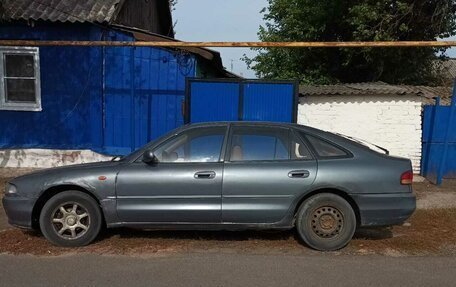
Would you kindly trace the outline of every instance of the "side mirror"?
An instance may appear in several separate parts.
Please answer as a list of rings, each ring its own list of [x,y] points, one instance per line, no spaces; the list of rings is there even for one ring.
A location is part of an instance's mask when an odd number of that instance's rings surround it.
[[[111,159],[112,162],[116,162],[120,161],[123,157],[124,156],[116,156]]]
[[[147,164],[151,164],[159,162],[153,151],[149,150],[146,150],[143,154],[142,161]]]

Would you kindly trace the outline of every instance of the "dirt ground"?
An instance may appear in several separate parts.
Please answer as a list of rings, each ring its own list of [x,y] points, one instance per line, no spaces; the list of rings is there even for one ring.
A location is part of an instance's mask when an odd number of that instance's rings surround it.
[[[246,231],[242,232],[178,231],[145,231],[126,229],[121,229],[105,231],[95,243],[79,249],[69,249],[56,247],[47,242],[41,234],[14,229],[0,231],[0,253],[44,255],[68,255],[76,253],[87,253],[103,255],[130,255],[141,256],[160,255],[164,256],[174,254],[193,252],[235,253],[254,254],[310,254],[317,253],[302,245],[297,238],[295,231],[275,232]],[[456,209],[441,209],[437,210],[418,210],[407,225],[390,228],[383,228],[359,230],[350,244],[342,250],[333,253],[337,255],[350,255],[354,254],[365,255],[378,254],[390,256],[439,255],[456,255]]]
[[[0,234],[0,253],[44,255],[66,255],[76,253],[89,253],[105,255],[137,255],[141,256],[174,254],[186,252],[245,253],[252,254],[308,254],[317,253],[305,247],[298,240],[295,231],[279,232],[262,232],[256,231],[234,232],[184,231],[143,231],[127,229],[119,229],[104,231],[97,242],[86,247],[78,249],[67,249],[55,247],[48,243],[41,234],[37,233],[24,231],[7,227],[4,211],[0,207]],[[414,189],[417,194],[419,208],[406,225],[397,227],[358,230],[352,242],[344,249],[333,254],[358,254],[362,255],[377,254],[392,256],[431,255],[456,255],[456,181],[447,181],[439,188],[427,182],[414,184]],[[6,169],[0,169],[0,190],[4,190],[5,179],[30,171]]]

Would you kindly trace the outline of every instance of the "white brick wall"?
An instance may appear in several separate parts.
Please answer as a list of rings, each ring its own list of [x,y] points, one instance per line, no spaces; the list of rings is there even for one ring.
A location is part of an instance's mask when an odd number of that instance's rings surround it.
[[[416,96],[326,96],[311,96],[301,97],[298,112],[298,123],[328,131],[340,133],[362,139],[386,148],[391,154],[408,158],[412,160],[414,172],[418,174],[420,170],[421,152],[422,122],[421,113],[422,104],[420,98]]]

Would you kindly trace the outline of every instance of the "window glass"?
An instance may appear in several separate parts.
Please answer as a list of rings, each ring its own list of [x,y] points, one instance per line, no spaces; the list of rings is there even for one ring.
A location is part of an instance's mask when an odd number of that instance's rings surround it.
[[[233,130],[230,161],[236,162],[237,161],[258,161],[281,160],[289,160],[288,141],[289,134],[287,129],[273,128],[241,127],[235,127]]]
[[[210,128],[194,129],[183,133],[156,149],[154,152],[159,162],[166,163],[211,162],[219,162],[221,151],[225,137],[226,129],[225,127],[216,127],[214,128]]]
[[[336,157],[347,156],[347,153],[339,148],[325,141],[315,137],[314,136],[306,135],[307,138],[316,151],[319,156],[322,157]]]
[[[35,103],[36,99],[35,98],[35,80],[23,79],[6,79],[5,82],[6,98],[6,102],[31,102]]]
[[[301,142],[301,140],[293,136],[292,140],[291,141],[291,159],[298,160],[308,160],[313,158],[309,150],[306,145]]]
[[[35,82],[34,59],[33,55],[25,55],[5,54],[4,58],[5,64],[5,88],[6,102],[29,102],[36,103],[35,94]]]
[[[25,77],[32,78],[35,76],[34,65],[34,59],[33,55],[25,55],[5,54],[5,77]]]

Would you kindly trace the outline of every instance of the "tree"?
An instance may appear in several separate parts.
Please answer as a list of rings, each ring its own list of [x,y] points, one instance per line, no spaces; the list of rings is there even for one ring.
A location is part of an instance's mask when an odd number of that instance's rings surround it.
[[[269,8],[263,9],[265,26],[261,26],[258,34],[261,41],[393,41],[416,40],[434,40],[456,35],[455,0],[274,0],[269,0]],[[258,55],[252,58],[243,57],[247,64],[261,77],[269,79],[299,79],[302,83],[323,84],[343,82],[383,81],[394,84],[435,84],[436,76],[435,61],[445,49],[425,48],[309,48],[298,49],[278,48],[267,49],[258,49]]]
[[[169,4],[170,6],[171,12],[174,12],[176,9],[176,5],[178,4],[178,0],[169,0]],[[173,24],[173,28],[175,33],[177,32],[176,29],[178,21],[176,19]]]
[[[177,5],[178,0],[171,0],[169,1],[171,9],[174,10],[175,10],[175,6]]]

